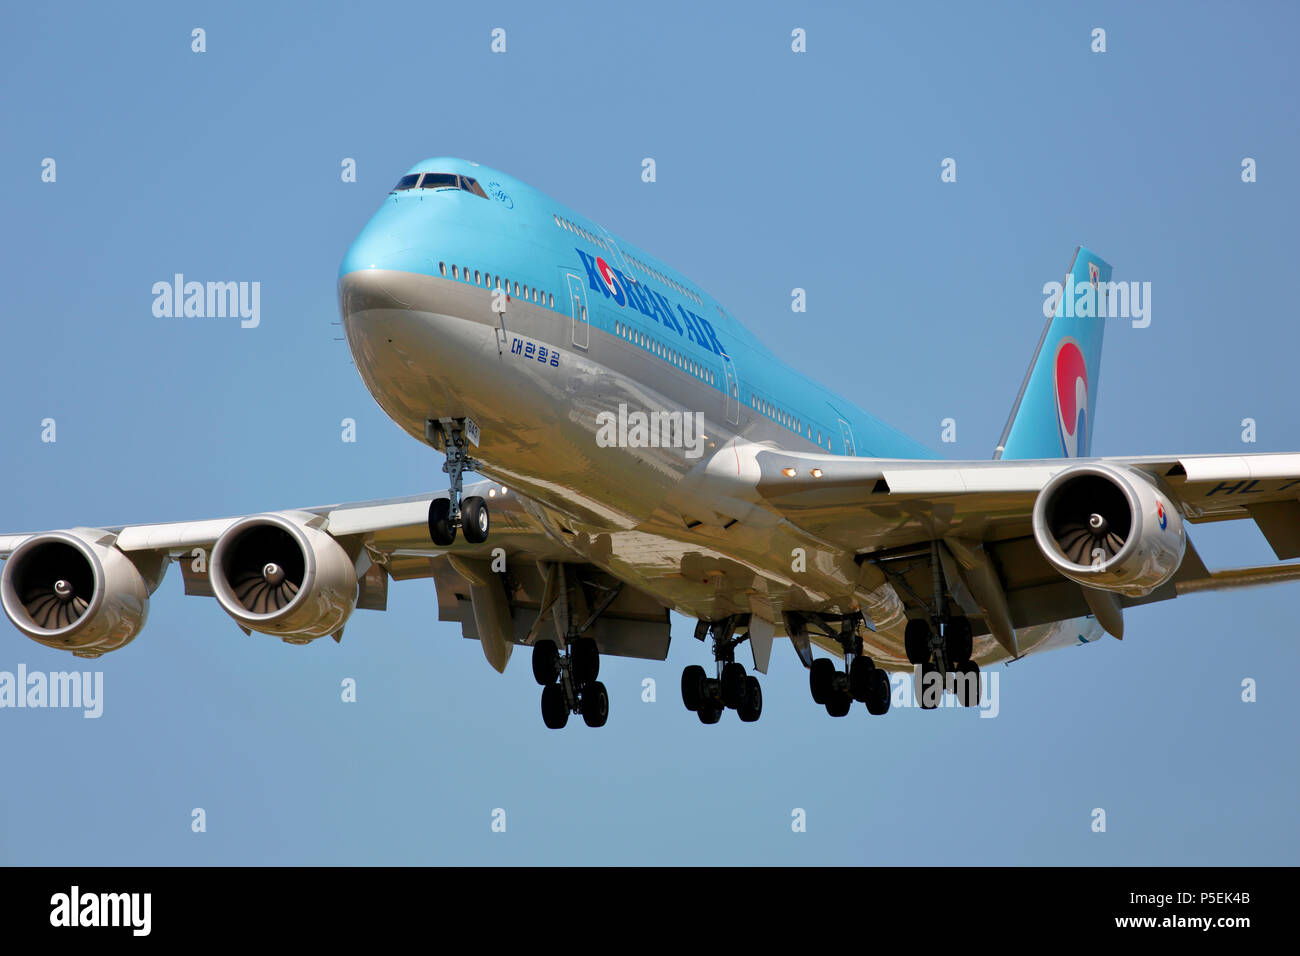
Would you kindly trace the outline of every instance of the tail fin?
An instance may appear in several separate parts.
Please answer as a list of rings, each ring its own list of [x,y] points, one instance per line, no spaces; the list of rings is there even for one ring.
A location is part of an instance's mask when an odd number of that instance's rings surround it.
[[[1048,321],[993,457],[1011,459],[1086,457],[1090,455],[1104,327],[1105,300],[1101,294],[1111,277],[1111,266],[1081,245],[1076,250],[1052,316]]]

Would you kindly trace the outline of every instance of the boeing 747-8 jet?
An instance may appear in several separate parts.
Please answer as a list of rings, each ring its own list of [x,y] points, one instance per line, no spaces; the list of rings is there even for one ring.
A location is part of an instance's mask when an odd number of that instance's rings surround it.
[[[456,621],[500,671],[516,645],[528,645],[547,726],[560,727],[575,713],[592,727],[606,723],[610,700],[598,674],[602,654],[665,660],[671,610],[696,620],[695,636],[710,643],[715,667],[687,666],[682,675],[682,701],[708,724],[730,707],[748,722],[762,714],[761,685],[736,656],[747,643],[753,670],[765,674],[775,637],[787,637],[810,676],[811,696],[833,716],[845,716],[856,699],[873,715],[890,708],[889,670],[919,669],[974,704],[981,666],[1124,632],[1124,608],[1195,592],[1298,579],[1300,550],[1300,454],[1090,458],[1104,322],[1097,314],[1112,286],[1110,266],[1084,247],[1075,251],[1060,304],[1045,329],[992,459],[948,462],[782,362],[703,288],[644,251],[518,180],[473,162],[440,157],[419,163],[403,176],[344,256],[337,281],[343,326],[358,371],[381,408],[413,438],[445,453],[446,490],[436,494],[171,524],[93,527],[0,536],[3,611],[27,638],[81,657],[97,657],[134,639],[169,564],[177,563],[187,594],[212,596],[240,628],[299,644],[342,633],[354,609],[383,610],[390,581],[433,578],[440,620]],[[1187,536],[1186,525],[1228,519],[1255,520],[1280,563],[1210,572]]]

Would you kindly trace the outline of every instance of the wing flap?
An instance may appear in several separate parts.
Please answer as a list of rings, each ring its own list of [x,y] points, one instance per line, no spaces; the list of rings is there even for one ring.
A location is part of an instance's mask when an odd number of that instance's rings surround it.
[[[1300,501],[1290,500],[1247,505],[1247,509],[1278,558],[1284,560],[1300,557]]]

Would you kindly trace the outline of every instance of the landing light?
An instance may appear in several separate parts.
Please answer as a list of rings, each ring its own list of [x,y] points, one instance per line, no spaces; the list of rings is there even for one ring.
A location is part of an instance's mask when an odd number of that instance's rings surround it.
[[[782,470],[782,474],[788,477],[792,478],[796,476],[797,472],[795,468],[791,467],[787,467]]]
[[[494,489],[490,489],[489,492],[489,497],[493,499],[496,495],[496,490]]]
[[[819,478],[823,476],[823,471],[819,468],[813,468],[810,473],[814,478]]]

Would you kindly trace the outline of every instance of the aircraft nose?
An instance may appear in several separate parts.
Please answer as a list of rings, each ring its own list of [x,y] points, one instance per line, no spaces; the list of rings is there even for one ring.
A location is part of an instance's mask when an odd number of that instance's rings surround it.
[[[398,309],[406,307],[408,303],[394,293],[390,271],[380,267],[361,269],[341,275],[338,281],[338,288],[340,312],[345,321],[365,311],[380,309]]]
[[[373,223],[368,225],[352,244],[345,255],[339,269],[339,292],[341,312],[344,318],[368,309],[401,307],[407,304],[394,293],[394,283],[384,277],[395,271],[410,270],[410,244],[389,229],[379,228]]]
[[[339,275],[343,276],[350,273],[363,270],[385,268],[411,245],[400,236],[386,229],[377,228],[372,224],[367,226],[349,247],[340,266]]]

